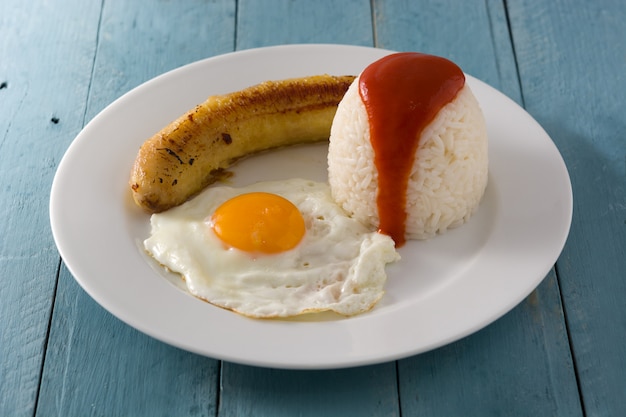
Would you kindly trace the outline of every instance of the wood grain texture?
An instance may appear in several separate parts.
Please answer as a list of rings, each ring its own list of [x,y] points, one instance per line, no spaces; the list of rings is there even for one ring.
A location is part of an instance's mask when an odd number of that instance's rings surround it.
[[[586,416],[609,416],[626,415],[626,315],[624,311],[626,292],[626,156],[624,105],[626,54],[626,4],[621,1],[602,1],[536,2],[515,0],[508,2],[513,37],[526,107],[546,129],[560,149],[570,173],[574,197],[574,214],[570,236],[557,266]]]
[[[59,258],[50,231],[48,216],[48,193],[55,170],[65,147],[80,129],[88,86],[96,30],[74,26],[57,29],[69,20],[97,18],[100,6],[80,1],[69,1],[59,4],[13,1],[0,2],[0,175],[2,179],[0,192],[0,416],[33,416],[36,401],[52,303],[54,296]],[[72,63],[71,68],[49,65],[60,57]]]
[[[237,50],[273,45],[301,43],[329,43],[373,46],[373,34],[369,0],[344,0],[340,2],[332,0],[268,0],[264,1],[250,0],[239,0],[238,5],[238,27],[236,45]]]
[[[357,416],[361,417],[400,416],[395,369],[394,362],[384,364],[348,369],[321,371],[299,371],[267,369],[224,363],[222,371],[222,392],[219,416],[271,416],[275,417],[288,416],[314,417],[319,416]]]
[[[76,283],[63,266],[60,275],[36,415],[46,416],[55,415],[183,415],[214,416],[218,395],[218,376],[219,362],[170,347],[138,332],[115,318],[95,303]],[[196,60],[231,50],[234,39],[235,1],[204,2],[199,0],[184,3],[164,1],[146,2],[130,2],[111,0],[103,3],[101,14],[82,18],[82,24],[98,35],[92,39],[94,51],[88,59],[94,65],[85,69],[83,75],[91,76],[89,94],[82,97],[86,122],[107,105],[133,87],[161,73]],[[69,80],[57,87],[63,92],[71,84]]]
[[[410,415],[505,415],[509,416],[542,415],[574,416],[581,415],[575,375],[570,354],[557,283],[553,271],[541,286],[533,292],[529,298],[503,318],[476,334],[447,347],[399,362],[400,397],[403,413]],[[497,88],[519,102],[521,98],[513,51],[511,47],[505,10],[502,2],[439,2],[431,4],[418,4],[405,1],[375,1],[376,27],[376,38],[379,45],[390,49],[422,51],[451,58],[467,72]],[[511,368],[502,367],[509,362],[519,365]],[[449,30],[453,21],[457,30]],[[413,36],[405,36],[412,31]]]

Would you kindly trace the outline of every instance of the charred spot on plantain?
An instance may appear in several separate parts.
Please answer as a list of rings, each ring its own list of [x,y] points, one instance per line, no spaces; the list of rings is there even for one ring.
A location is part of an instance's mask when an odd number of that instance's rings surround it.
[[[211,170],[209,174],[209,178],[211,178],[211,183],[219,181],[224,181],[230,178],[234,175],[233,172],[227,170],[223,168],[217,168],[212,170]]]
[[[184,164],[184,162],[176,152],[169,148],[158,148],[158,150],[163,150],[169,155],[175,158],[179,161],[180,164]]]
[[[140,187],[139,184],[135,183],[131,185],[131,189],[136,192],[139,188]]]
[[[222,133],[221,135],[222,139],[223,142],[228,145],[232,143],[232,138],[230,134],[226,133]]]
[[[193,165],[193,164],[195,160],[194,158],[190,158],[188,162],[188,163],[190,166]]]
[[[171,184],[173,186],[177,185],[178,182],[177,179],[174,179]]]

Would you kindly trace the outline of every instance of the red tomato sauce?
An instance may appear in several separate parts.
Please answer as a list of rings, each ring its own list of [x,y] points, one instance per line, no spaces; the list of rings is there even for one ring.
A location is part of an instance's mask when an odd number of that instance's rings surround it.
[[[445,58],[419,53],[408,52],[389,55],[368,66],[360,75],[359,92],[367,110],[370,130],[370,138],[374,153],[374,161],[378,174],[378,183],[377,206],[380,220],[379,231],[392,237],[398,248],[405,243],[406,205],[407,186],[422,131],[445,105],[452,101],[465,84],[465,76],[458,66]]]

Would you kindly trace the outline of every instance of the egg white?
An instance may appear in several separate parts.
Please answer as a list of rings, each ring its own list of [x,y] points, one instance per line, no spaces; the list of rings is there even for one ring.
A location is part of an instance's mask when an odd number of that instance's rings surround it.
[[[151,236],[144,241],[144,247],[153,258],[166,268],[182,275],[190,293],[210,303],[251,317],[264,318],[293,316],[310,312],[333,311],[343,315],[359,314],[372,308],[383,295],[386,278],[385,265],[400,258],[390,237],[372,231],[346,214],[332,199],[328,184],[301,179],[293,179],[279,182],[262,182],[240,188],[224,187],[209,187],[193,199],[180,206],[151,216]],[[212,213],[224,202],[240,194],[259,191],[274,193],[291,201],[300,211],[305,221],[306,232],[301,242],[294,249],[276,254],[253,254],[227,247],[215,234],[208,223]]]

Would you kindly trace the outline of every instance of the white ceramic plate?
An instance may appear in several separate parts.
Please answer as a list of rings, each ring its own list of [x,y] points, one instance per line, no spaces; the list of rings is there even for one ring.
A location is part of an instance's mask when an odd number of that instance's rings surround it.
[[[569,231],[572,212],[572,194],[568,173],[559,152],[544,130],[518,105],[488,85],[468,76],[468,81],[483,108],[487,120],[490,143],[489,185],[477,214],[464,226],[427,242],[410,242],[400,250],[403,260],[388,267],[387,293],[373,311],[353,318],[339,319],[326,315],[305,317],[299,320],[251,320],[191,297],[175,278],[162,271],[143,253],[141,243],[149,234],[149,217],[132,203],[127,183],[130,168],[140,144],[176,117],[206,99],[208,95],[233,91],[266,80],[318,74],[358,74],[366,65],[391,52],[373,48],[333,45],[293,45],[241,51],[193,63],[155,78],[124,95],[95,117],[76,138],[61,161],[52,187],[50,209],[52,229],[60,254],[76,280],[97,302],[124,322],[161,341],[207,356],[235,362],[263,366],[306,369],[356,366],[401,358],[436,348],[477,331],[512,309],[540,283],[559,256]],[[272,152],[243,161],[235,168],[234,185],[241,185],[258,180],[306,177],[316,180],[326,180],[326,145],[312,145]]]

